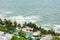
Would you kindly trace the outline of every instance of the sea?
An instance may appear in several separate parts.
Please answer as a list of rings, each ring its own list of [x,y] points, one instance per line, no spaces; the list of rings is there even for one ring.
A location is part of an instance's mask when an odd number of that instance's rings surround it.
[[[50,1],[46,0],[47,1],[43,0],[35,0],[37,1],[33,0],[0,0],[0,17],[3,21],[5,19],[13,21],[17,21],[19,23],[23,24],[24,22],[28,22],[26,23],[30,22],[35,23],[38,27],[42,26],[41,27],[47,30],[51,29],[49,30],[53,29],[55,32],[60,33],[60,5],[59,7],[60,1],[58,0],[54,0],[56,1],[48,0]]]

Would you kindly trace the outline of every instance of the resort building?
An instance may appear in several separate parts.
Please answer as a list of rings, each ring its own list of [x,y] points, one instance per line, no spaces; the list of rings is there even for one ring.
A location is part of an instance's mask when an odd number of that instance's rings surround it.
[[[32,35],[35,36],[40,36],[41,34],[41,32],[40,31],[36,31],[35,33],[34,31]]]
[[[33,28],[28,27],[24,27],[23,29],[22,27],[22,31],[29,33],[32,33],[33,32]]]
[[[19,27],[16,27],[16,30],[20,30]]]
[[[13,35],[11,34],[5,33],[1,31],[0,32],[0,40],[11,40],[11,39]]]
[[[52,35],[48,34],[50,35],[45,35],[45,37],[43,37],[39,40],[52,40],[53,36],[52,38]]]
[[[31,28],[27,26],[28,27],[24,27],[23,26],[22,31],[26,32],[26,37],[28,38],[29,37],[33,38],[38,37],[40,38],[40,33],[42,32],[38,31],[35,31],[34,33],[33,28]]]

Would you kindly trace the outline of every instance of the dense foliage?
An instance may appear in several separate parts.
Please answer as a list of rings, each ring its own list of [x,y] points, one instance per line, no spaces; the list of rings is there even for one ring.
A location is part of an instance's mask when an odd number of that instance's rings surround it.
[[[25,37],[26,33],[22,31],[20,31],[19,34],[19,36],[24,37]]]
[[[13,36],[11,40],[34,40],[31,38],[26,38],[22,37],[18,38],[17,36]]]
[[[17,37],[18,36],[13,36],[11,40],[23,40]]]

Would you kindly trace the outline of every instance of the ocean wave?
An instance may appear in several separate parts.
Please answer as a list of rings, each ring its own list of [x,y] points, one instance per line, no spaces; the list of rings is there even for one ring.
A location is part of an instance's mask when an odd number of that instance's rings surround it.
[[[39,21],[39,16],[15,16],[8,18],[8,19],[16,21],[19,23],[20,22],[37,22],[38,19]]]
[[[5,15],[5,14],[9,14],[14,13],[12,11],[2,10],[0,10],[0,14]]]
[[[55,25],[49,24],[43,24],[42,27],[43,28],[46,30],[49,30],[53,29],[56,33],[60,33],[60,25],[57,25],[53,24]]]
[[[7,17],[6,16],[13,13],[13,11],[4,10],[0,10],[0,17],[3,21],[6,17],[7,20]]]
[[[14,11],[0,10],[0,17],[1,19],[4,20],[4,19],[11,20],[13,22],[13,21],[17,21],[19,23],[23,24],[24,22],[32,22],[38,24],[38,26],[40,26],[40,24],[42,24],[42,28],[46,29],[46,30],[53,29],[55,30],[55,32],[58,32],[59,33],[60,32],[60,25],[54,25],[54,24],[51,25],[50,22],[53,23],[53,22],[58,22],[58,20],[60,20],[60,19],[58,19],[60,17],[58,16],[59,14],[54,15],[54,14],[49,14],[47,15],[47,14],[38,14],[38,15],[32,15],[32,14],[29,14],[29,16],[26,15],[25,16],[21,15],[22,13],[20,14],[20,13],[16,13]],[[44,15],[43,17],[42,15]],[[30,13],[30,12],[27,12]],[[53,19],[51,20],[51,19]],[[24,13],[25,14],[25,13]],[[11,15],[10,14],[11,14]],[[13,14],[13,15],[12,14]],[[16,15],[17,14],[17,15]],[[11,15],[12,15],[12,16]],[[9,16],[9,17],[8,16]],[[57,19],[58,19],[58,20]],[[54,21],[55,20],[55,21]],[[57,20],[57,21],[56,20]],[[48,24],[47,24],[48,23]]]
[[[54,31],[60,33],[60,25],[53,25],[56,26],[52,29],[56,30]]]

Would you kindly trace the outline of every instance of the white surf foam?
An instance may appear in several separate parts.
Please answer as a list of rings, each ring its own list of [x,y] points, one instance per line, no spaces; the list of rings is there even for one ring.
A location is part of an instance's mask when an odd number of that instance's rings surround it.
[[[6,17],[7,20],[6,16],[9,14],[12,14],[14,12],[5,10],[0,10],[0,17],[3,21]]]
[[[0,14],[4,14],[2,15],[6,14],[9,14],[14,13],[12,11],[2,10],[0,10]]]
[[[42,26],[42,28],[44,28],[46,30],[51,30],[52,29],[52,25],[50,24],[44,24],[40,26]]]
[[[54,31],[60,33],[60,25],[53,25],[56,26],[52,29],[56,30]]]
[[[53,29],[56,33],[60,33],[60,25],[53,25],[49,24],[46,24],[42,25],[42,28],[46,29],[44,30],[49,30]]]
[[[7,18],[13,21],[17,21],[18,23],[29,22],[34,22],[32,23],[38,22],[36,21],[40,18],[37,16],[14,16],[9,18]]]

